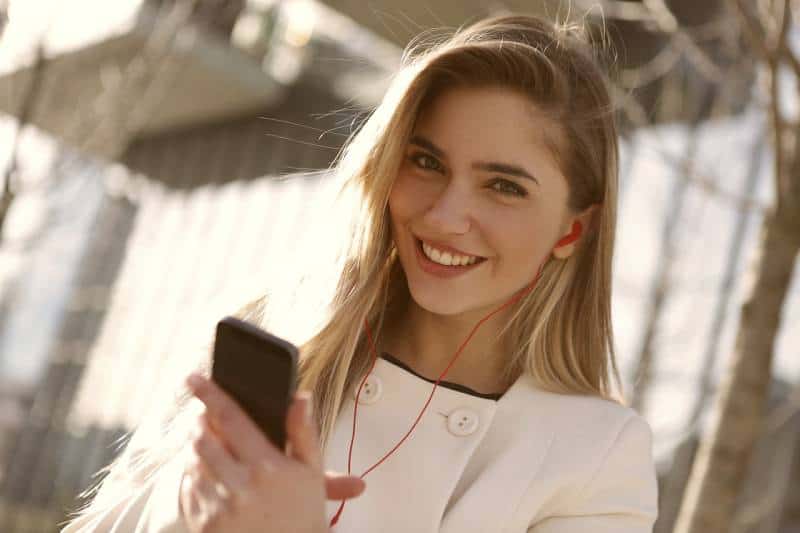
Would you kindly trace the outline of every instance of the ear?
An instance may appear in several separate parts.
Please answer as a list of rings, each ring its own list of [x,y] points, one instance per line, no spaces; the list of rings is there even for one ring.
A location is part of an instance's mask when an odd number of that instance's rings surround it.
[[[566,259],[571,256],[584,237],[592,227],[592,222],[594,218],[595,212],[600,206],[600,204],[593,204],[578,214],[569,216],[566,221],[566,228],[559,239],[559,241],[571,233],[573,229],[574,222],[579,221],[582,227],[581,233],[578,238],[569,243],[554,247],[552,252],[554,257],[558,259]]]

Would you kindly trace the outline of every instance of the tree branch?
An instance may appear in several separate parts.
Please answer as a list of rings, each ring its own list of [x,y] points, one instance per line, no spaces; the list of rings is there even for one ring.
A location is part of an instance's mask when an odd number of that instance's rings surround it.
[[[780,95],[779,64],[776,60],[768,62],[769,74],[770,93],[769,112],[773,128],[774,142],[774,174],[775,200],[776,210],[780,210],[782,200],[781,189],[782,177],[785,171],[785,152],[784,137],[785,125],[780,112]]]
[[[665,3],[664,0],[642,0],[642,2],[648,11],[652,14],[652,18],[657,24],[660,29],[665,33],[673,33],[678,30],[679,26],[677,20],[669,8]]]
[[[757,22],[758,18],[748,8],[745,0],[732,0],[732,3],[739,16],[742,28],[746,36],[764,61],[769,61],[773,55],[767,46],[764,37],[764,31],[760,24]]]

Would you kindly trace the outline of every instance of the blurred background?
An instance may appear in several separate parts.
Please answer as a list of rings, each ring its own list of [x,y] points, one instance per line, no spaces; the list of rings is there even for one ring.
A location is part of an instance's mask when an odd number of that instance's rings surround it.
[[[283,173],[326,169],[347,137],[380,99],[407,43],[420,32],[450,30],[486,15],[511,11],[585,21],[599,34],[605,28],[617,52],[613,89],[621,126],[621,176],[613,307],[618,355],[630,403],[652,424],[661,509],[655,532],[800,532],[800,297],[796,262],[800,239],[800,124],[798,120],[800,0],[509,0],[501,1],[349,0],[0,0],[0,533],[54,532],[98,470],[119,453],[120,438],[174,398],[174,388],[191,366],[185,355],[211,339],[216,320],[257,296],[288,269],[311,220],[325,220],[321,207],[332,193],[322,171],[301,179],[276,180]]]

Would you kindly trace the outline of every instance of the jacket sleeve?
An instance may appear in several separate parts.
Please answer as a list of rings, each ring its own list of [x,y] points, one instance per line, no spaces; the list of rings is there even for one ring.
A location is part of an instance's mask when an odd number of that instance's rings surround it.
[[[99,505],[92,504],[87,512],[68,524],[60,533],[189,533],[181,515],[179,505],[179,491],[185,464],[184,454],[180,453],[162,467],[145,485],[132,494],[126,494],[113,501]]]
[[[626,422],[597,470],[576,498],[572,499],[565,508],[530,525],[527,533],[651,533],[658,513],[658,491],[656,473],[652,452],[652,430],[646,421],[638,415],[634,415]]]

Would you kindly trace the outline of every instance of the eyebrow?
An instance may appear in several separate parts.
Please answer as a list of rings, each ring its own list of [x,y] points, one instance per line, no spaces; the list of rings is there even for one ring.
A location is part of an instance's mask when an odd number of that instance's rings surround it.
[[[502,173],[532,180],[539,184],[540,181],[520,166],[501,162],[494,162],[476,161],[471,167],[475,169]],[[426,149],[441,158],[445,158],[445,152],[428,139],[420,135],[415,135],[410,138],[409,142]]]

